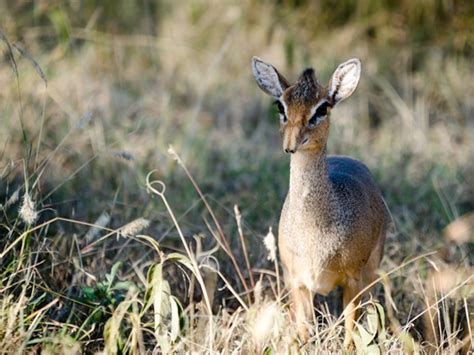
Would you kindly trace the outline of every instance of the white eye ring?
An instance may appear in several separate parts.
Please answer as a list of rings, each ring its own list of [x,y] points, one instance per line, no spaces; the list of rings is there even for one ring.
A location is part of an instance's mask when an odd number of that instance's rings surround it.
[[[280,119],[280,123],[282,124],[286,124],[288,121],[285,115],[283,114],[279,114]]]

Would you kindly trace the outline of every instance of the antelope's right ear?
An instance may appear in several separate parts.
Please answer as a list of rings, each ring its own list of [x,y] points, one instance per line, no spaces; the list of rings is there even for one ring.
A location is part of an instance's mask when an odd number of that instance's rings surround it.
[[[257,57],[252,57],[252,68],[253,74],[259,87],[266,93],[276,98],[280,97],[289,85],[286,79],[271,65],[262,61],[262,60]]]

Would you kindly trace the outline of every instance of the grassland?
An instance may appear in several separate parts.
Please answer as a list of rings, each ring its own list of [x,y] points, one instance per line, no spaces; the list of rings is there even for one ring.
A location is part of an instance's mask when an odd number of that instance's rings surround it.
[[[473,350],[474,298],[473,284],[474,138],[474,110],[473,49],[474,7],[466,2],[430,1],[377,2],[368,0],[356,2],[265,1],[101,2],[0,2],[1,47],[0,78],[0,345],[3,353],[113,353],[176,352],[271,353],[340,351],[343,337],[338,291],[317,300],[315,334],[309,344],[299,344],[291,324],[278,260],[268,260],[273,251],[271,244],[288,183],[289,158],[282,153],[276,113],[269,99],[260,93],[251,75],[250,58],[255,54],[275,64],[288,77],[294,80],[304,67],[313,65],[321,82],[326,82],[337,64],[351,57],[359,57],[363,64],[362,80],[355,95],[334,111],[328,151],[364,160],[377,178],[391,211],[395,227],[388,240],[374,297],[365,301],[356,337],[357,351],[373,353],[450,353]]]

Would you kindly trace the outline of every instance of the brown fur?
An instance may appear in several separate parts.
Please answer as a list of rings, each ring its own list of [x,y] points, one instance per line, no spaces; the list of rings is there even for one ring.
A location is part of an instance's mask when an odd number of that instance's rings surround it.
[[[292,152],[290,168],[290,187],[281,213],[279,229],[279,249],[285,273],[285,282],[291,293],[293,312],[301,338],[308,339],[308,326],[313,312],[312,301],[315,293],[326,295],[338,285],[343,287],[346,335],[344,345],[348,347],[352,344],[351,334],[357,315],[358,293],[374,280],[383,252],[383,247],[389,221],[389,215],[381,194],[368,169],[363,163],[347,157],[327,156],[326,149],[330,123],[330,109],[325,117],[313,128],[307,127],[312,111],[319,102],[326,100],[333,106],[335,94],[328,98],[329,89],[322,87],[316,79],[313,70],[306,69],[295,84],[287,86],[279,99],[286,105],[288,122],[281,126],[284,150]],[[342,83],[337,77],[337,89]],[[349,87],[347,96],[353,93]]]

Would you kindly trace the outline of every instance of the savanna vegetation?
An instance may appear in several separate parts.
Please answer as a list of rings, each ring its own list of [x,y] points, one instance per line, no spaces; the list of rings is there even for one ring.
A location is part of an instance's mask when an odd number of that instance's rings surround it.
[[[466,353],[474,350],[474,163],[474,67],[474,2],[453,0],[353,1],[258,0],[240,1],[132,1],[122,0],[24,1],[0,0],[0,348],[2,353],[214,353],[285,353],[340,352],[343,338],[342,307],[335,291],[328,297],[315,299],[315,334],[307,344],[299,342],[289,316],[287,292],[284,287],[275,242],[280,210],[288,184],[289,157],[282,152],[276,110],[269,99],[259,91],[251,74],[250,59],[254,54],[276,65],[292,81],[304,67],[313,66],[320,81],[326,83],[337,64],[354,56],[362,60],[362,79],[354,96],[333,110],[328,152],[349,155],[366,162],[378,181],[392,214],[394,228],[387,241],[377,285],[361,306],[363,312],[354,335],[360,353]]]

